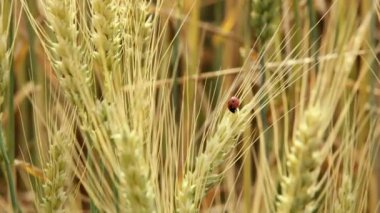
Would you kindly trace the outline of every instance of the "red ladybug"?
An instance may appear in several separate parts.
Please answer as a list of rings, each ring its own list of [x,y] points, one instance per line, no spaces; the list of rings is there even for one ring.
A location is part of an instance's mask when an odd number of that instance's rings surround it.
[[[233,113],[235,113],[238,108],[239,108],[240,104],[240,102],[238,98],[234,96],[230,98],[227,104],[228,105],[228,109]]]

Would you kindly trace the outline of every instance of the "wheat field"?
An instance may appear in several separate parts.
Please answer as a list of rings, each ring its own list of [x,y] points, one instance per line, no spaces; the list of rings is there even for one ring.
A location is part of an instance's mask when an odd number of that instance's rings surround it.
[[[341,213],[380,212],[380,159],[378,155],[380,142],[380,1],[374,0],[1,0],[0,8],[0,212],[76,212],[187,213],[204,212],[283,213],[324,212]]]

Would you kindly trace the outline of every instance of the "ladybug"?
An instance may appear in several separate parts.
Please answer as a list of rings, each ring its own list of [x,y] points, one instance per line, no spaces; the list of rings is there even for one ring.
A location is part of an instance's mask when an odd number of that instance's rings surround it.
[[[233,113],[235,113],[239,107],[240,105],[240,100],[236,97],[234,96],[230,98],[227,104],[229,110]]]

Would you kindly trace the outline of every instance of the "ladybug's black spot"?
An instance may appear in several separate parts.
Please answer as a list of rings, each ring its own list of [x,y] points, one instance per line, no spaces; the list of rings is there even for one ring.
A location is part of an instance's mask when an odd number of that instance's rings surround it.
[[[235,113],[236,112],[236,108],[230,107],[229,105],[228,109],[233,113]]]

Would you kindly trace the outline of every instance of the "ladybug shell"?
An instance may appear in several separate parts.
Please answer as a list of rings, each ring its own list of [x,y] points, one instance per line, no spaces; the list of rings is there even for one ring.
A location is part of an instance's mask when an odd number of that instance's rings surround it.
[[[234,96],[230,98],[227,104],[229,110],[233,113],[235,113],[238,108],[239,108],[240,104],[240,102],[238,98]]]

